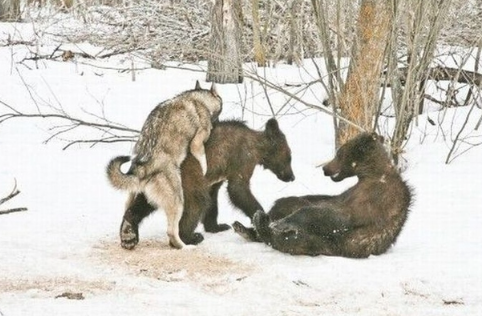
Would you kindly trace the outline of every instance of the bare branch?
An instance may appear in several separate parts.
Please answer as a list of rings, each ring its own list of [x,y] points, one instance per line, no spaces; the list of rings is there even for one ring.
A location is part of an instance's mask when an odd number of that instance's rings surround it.
[[[308,108],[315,109],[335,117],[340,120],[357,129],[363,131],[361,127],[354,123],[341,116],[337,113],[335,113],[322,106],[311,103],[299,97],[298,95],[294,94],[274,83],[269,81],[265,78],[261,77],[254,73],[245,73],[245,78],[248,78],[261,84],[262,85],[272,89],[273,90],[284,94],[300,104],[302,104]]]
[[[17,196],[20,192],[17,188],[17,183],[15,178],[14,181],[14,186],[11,192],[5,197],[1,199],[0,200],[0,205],[1,205]],[[19,208],[15,208],[4,210],[0,210],[0,215],[3,215],[15,212],[26,211],[27,209],[28,208],[21,207]]]
[[[133,137],[127,137],[113,136],[115,137],[97,139],[93,139],[89,140],[89,139],[80,140],[70,141],[68,145],[67,145],[62,149],[67,149],[73,145],[78,144],[91,144],[90,148],[100,143],[109,143],[130,142],[135,142],[137,138],[138,137],[131,136]]]
[[[21,207],[23,208],[16,208],[5,210],[0,210],[0,215],[4,215],[16,212],[26,211],[29,209]]]
[[[70,121],[74,128],[82,126],[93,127],[108,130],[115,130],[122,131],[126,132],[139,133],[139,130],[134,129],[115,123],[106,124],[91,122],[86,121],[72,117],[62,114],[47,114],[25,113],[16,111],[13,113],[8,113],[0,115],[0,124],[8,120],[15,118],[40,118],[45,119],[52,118],[56,118]],[[0,103],[5,104],[1,100]]]
[[[21,192],[17,190],[17,183],[15,178],[14,180],[14,186],[11,192],[4,198],[0,199],[0,205],[4,203],[13,198]]]
[[[56,120],[62,122],[50,128],[52,135],[45,140],[45,144],[56,138],[69,143],[63,148],[66,149],[75,144],[89,144],[92,146],[102,143],[135,142],[140,130],[130,128],[118,123],[113,122],[100,116],[90,113],[90,115],[101,122],[96,122],[73,117],[61,110],[50,107],[59,113],[28,113],[17,110],[12,106],[0,100],[0,105],[8,110],[0,115],[0,124],[13,119],[31,119]],[[62,137],[73,131],[82,128],[87,128],[92,130],[96,130],[102,134],[99,138],[89,139],[71,139]]]

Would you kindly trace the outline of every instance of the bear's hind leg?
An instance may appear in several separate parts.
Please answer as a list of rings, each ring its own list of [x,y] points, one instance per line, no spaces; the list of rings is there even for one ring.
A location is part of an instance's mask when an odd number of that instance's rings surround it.
[[[218,194],[219,190],[223,183],[222,181],[212,185],[209,192],[210,198],[210,204],[205,213],[203,221],[204,228],[206,232],[215,233],[231,229],[228,224],[218,223]]]
[[[195,230],[199,223],[204,211],[203,209],[204,207],[202,203],[199,203],[196,205],[190,201],[191,196],[185,196],[185,207],[181,219],[179,223],[179,233],[181,238],[185,244],[192,245],[196,245],[200,243],[204,240],[204,236],[201,233],[195,232]]]
[[[139,226],[143,219],[149,215],[156,210],[156,207],[149,203],[143,193],[139,193],[137,194],[131,193],[128,200],[126,204],[126,208],[120,228],[120,232],[121,246],[125,249],[131,250],[138,244],[139,240]]]
[[[257,242],[261,242],[254,228],[249,228],[244,226],[244,225],[237,221],[235,221],[232,225],[233,228],[235,232],[245,239],[249,241]]]

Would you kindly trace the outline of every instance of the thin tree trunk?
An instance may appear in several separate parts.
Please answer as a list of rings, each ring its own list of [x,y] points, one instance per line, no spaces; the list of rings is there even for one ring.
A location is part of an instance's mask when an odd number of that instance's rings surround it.
[[[386,45],[390,28],[390,12],[387,4],[385,0],[362,0],[357,23],[357,31],[356,42],[353,48],[349,71],[344,88],[339,97],[339,106],[343,117],[353,122],[368,131],[372,130],[374,117],[377,109],[380,85],[380,76],[382,69]],[[337,143],[341,145],[354,136],[359,133],[359,130],[346,124],[341,123]]]
[[[259,7],[259,0],[252,0],[252,7],[253,29],[253,40],[254,58],[258,66],[262,67],[266,67],[266,59],[265,48],[262,42],[261,34],[260,30]]]
[[[297,66],[301,66],[304,57],[303,46],[303,40],[302,29],[303,25],[302,21],[303,17],[302,15],[303,9],[303,0],[293,0],[290,7],[290,29],[289,48],[289,52],[287,58],[287,63],[291,65],[291,64],[295,63]]]
[[[241,83],[243,80],[242,72],[241,43],[241,3],[237,0],[216,0],[213,6],[211,16],[211,36],[210,45],[211,53],[208,60],[207,81],[219,83]]]

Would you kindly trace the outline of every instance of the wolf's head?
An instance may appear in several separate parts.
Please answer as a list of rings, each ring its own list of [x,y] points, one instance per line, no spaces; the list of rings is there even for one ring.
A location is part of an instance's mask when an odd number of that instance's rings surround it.
[[[222,110],[222,99],[219,94],[216,87],[215,83],[212,84],[210,89],[202,89],[198,80],[197,82],[193,91],[198,99],[199,99],[209,111],[211,115],[211,121],[213,122],[217,121]]]

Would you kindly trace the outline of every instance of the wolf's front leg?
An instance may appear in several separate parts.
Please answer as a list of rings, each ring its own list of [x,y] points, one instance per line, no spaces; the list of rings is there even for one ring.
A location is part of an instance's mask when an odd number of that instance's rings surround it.
[[[203,175],[205,175],[207,171],[207,162],[204,145],[204,142],[209,138],[210,132],[209,130],[201,129],[200,128],[192,140],[190,146],[190,150],[193,155],[199,162],[201,166],[203,173]]]
[[[163,172],[152,176],[145,187],[145,193],[147,200],[165,211],[167,219],[167,234],[171,245],[178,249],[185,247],[186,245],[179,236],[179,223],[183,213],[183,208],[184,202],[181,176],[176,168],[174,164],[170,165],[167,165]]]

